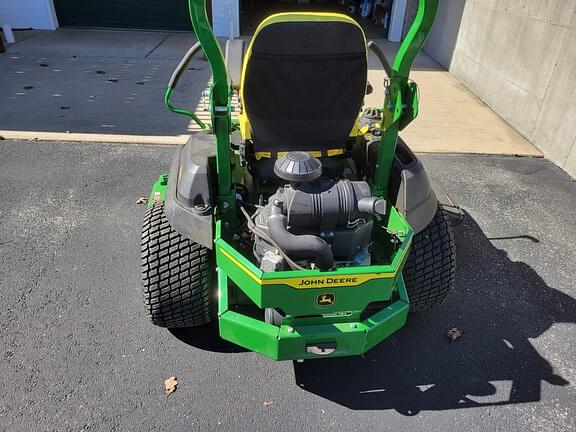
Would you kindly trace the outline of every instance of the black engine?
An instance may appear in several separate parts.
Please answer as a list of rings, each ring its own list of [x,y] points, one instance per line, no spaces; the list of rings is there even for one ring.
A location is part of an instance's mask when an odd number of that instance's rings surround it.
[[[320,161],[304,152],[291,152],[276,161],[274,171],[279,178],[290,183],[281,187],[269,199],[267,205],[259,209],[255,218],[255,232],[254,253],[263,271],[277,271],[286,268],[287,263],[293,269],[295,264],[301,267],[327,269],[337,266],[368,265],[370,261],[369,248],[371,241],[374,214],[384,214],[386,209],[385,200],[371,196],[370,188],[367,182],[344,180],[336,181],[322,176],[322,166]]]

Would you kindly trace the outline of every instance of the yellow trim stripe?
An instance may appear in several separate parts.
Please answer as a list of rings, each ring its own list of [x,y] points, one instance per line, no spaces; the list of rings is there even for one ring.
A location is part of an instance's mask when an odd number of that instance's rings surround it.
[[[241,136],[242,136],[244,140],[248,140],[252,138],[251,135],[251,127],[248,119],[244,109],[242,109],[238,116],[239,123]]]
[[[345,149],[328,149],[327,152],[327,156],[330,157],[334,156],[343,155],[345,151],[343,150]]]
[[[323,156],[323,153],[329,157],[341,155],[345,154],[345,149],[329,149],[324,151],[305,151],[313,157],[317,157],[318,158]],[[256,152],[255,155],[256,160],[260,160],[264,158],[274,158],[272,157],[280,158],[287,155],[290,152],[286,151],[281,151],[275,152],[275,156],[272,152],[265,151],[260,152]]]
[[[272,153],[270,152],[256,152],[255,155],[255,159],[258,160],[265,158],[269,159],[272,158]]]
[[[262,280],[255,275],[241,263],[222,248],[220,248],[220,252],[224,255],[238,267],[246,273],[249,277],[253,279],[256,283],[261,284]]]
[[[377,273],[355,274],[335,276],[319,276],[299,278],[290,278],[268,279],[262,280],[262,285],[276,285],[280,284],[289,286],[296,289],[332,288],[341,287],[351,287],[361,285],[369,281],[376,279],[387,279],[394,278],[396,274],[392,272],[393,273]]]

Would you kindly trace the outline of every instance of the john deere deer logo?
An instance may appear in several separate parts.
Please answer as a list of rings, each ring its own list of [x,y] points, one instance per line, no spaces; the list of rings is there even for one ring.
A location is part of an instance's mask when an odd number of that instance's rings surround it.
[[[330,293],[326,294],[322,294],[317,297],[317,304],[321,306],[327,306],[335,304],[335,295]]]

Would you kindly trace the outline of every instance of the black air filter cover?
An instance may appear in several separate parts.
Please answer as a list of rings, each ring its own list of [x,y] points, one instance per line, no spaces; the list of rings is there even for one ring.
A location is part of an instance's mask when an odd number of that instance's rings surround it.
[[[279,178],[292,183],[299,183],[308,182],[316,179],[322,175],[322,166],[321,161],[302,151],[293,151],[275,161],[274,172]]]

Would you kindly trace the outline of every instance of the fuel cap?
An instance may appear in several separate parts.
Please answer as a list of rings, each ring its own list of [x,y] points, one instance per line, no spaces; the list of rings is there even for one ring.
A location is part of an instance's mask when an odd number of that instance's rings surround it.
[[[275,163],[274,168],[274,172],[279,178],[292,183],[300,183],[309,182],[316,179],[322,175],[322,165],[319,159],[313,157],[308,153],[301,151],[293,151],[278,159]]]

